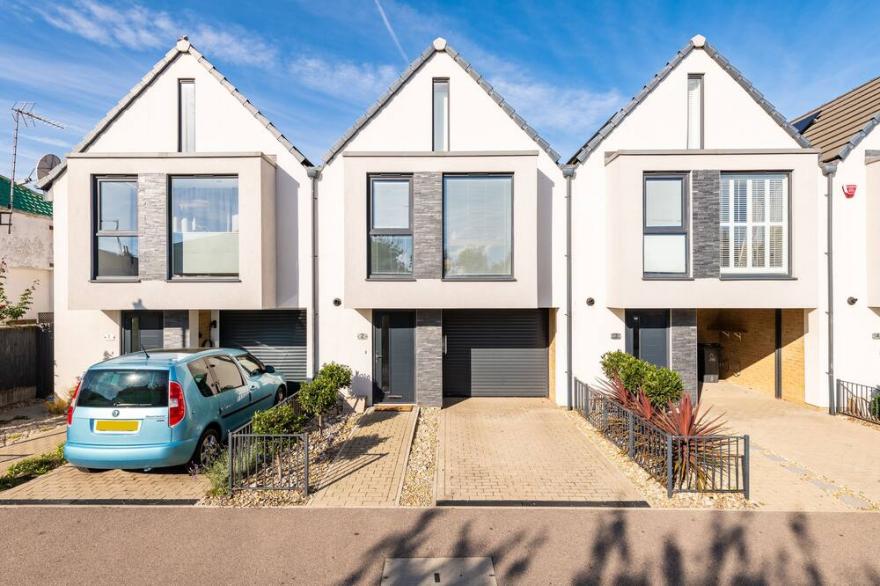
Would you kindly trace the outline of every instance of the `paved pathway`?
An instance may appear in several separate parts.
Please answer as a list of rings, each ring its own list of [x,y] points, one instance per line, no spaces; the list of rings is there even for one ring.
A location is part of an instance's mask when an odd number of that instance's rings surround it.
[[[26,483],[0,493],[0,502],[29,502],[40,501],[48,503],[105,502],[109,504],[142,503],[193,502],[205,496],[210,482],[203,476],[193,476],[184,470],[178,469],[145,472],[115,470],[92,472],[83,472],[70,465],[65,465]]]
[[[4,474],[8,468],[16,462],[28,457],[52,452],[57,446],[63,444],[66,439],[66,425],[61,425],[49,430],[34,433],[23,440],[0,447],[0,475]]]
[[[728,383],[704,385],[702,400],[716,413],[725,413],[729,430],[739,434],[749,434],[751,442],[751,499],[766,510],[847,511],[880,508],[880,466],[876,452],[880,444],[880,426],[872,426],[840,416],[830,417],[825,410],[780,400]]]
[[[590,504],[644,504],[639,494],[627,478],[595,448],[565,412],[546,399],[473,398],[448,404],[441,412],[436,495],[438,502],[485,501],[522,502],[563,501]]]
[[[363,416],[324,477],[319,482],[319,488],[310,502],[310,506],[396,506],[401,484],[405,473],[406,461],[412,441],[418,410],[414,409],[408,412],[386,411],[371,411]]]

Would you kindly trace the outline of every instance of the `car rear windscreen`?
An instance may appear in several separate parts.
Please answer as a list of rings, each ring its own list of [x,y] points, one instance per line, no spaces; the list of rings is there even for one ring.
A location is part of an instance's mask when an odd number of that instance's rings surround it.
[[[168,372],[163,370],[114,370],[96,369],[88,372],[82,382],[76,403],[80,407],[168,407]]]

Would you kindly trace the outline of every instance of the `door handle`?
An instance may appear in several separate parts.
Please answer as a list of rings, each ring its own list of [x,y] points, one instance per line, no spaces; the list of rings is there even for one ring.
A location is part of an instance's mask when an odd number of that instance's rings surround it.
[[[442,352],[445,356],[447,353],[447,336],[445,335],[443,335],[443,341],[442,345],[443,347]]]

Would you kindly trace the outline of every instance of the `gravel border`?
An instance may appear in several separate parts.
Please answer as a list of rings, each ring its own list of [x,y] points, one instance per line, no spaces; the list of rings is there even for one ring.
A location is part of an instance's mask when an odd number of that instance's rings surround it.
[[[416,507],[429,507],[435,505],[435,494],[434,494],[440,410],[438,407],[421,407],[419,411],[416,429],[411,446],[403,483],[398,502],[399,506]]]
[[[653,508],[678,509],[754,510],[758,508],[758,504],[746,500],[742,495],[726,493],[677,493],[671,498],[667,497],[666,489],[616,446],[595,429],[591,424],[575,411],[569,411],[568,415],[573,418],[577,425],[594,445],[631,481],[635,488]]]
[[[322,481],[334,459],[350,436],[362,414],[356,413],[345,413],[328,418],[325,423],[323,433],[313,427],[309,431],[309,449],[310,457],[309,466],[311,495],[305,496],[298,490],[248,490],[236,491],[232,496],[206,496],[195,506],[205,506],[243,508],[306,506]]]

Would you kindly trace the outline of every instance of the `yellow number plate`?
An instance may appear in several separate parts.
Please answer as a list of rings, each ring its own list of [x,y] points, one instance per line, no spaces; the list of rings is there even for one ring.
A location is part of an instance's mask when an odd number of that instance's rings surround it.
[[[135,420],[97,420],[95,426],[96,431],[107,432],[137,432],[139,427],[139,422]]]

